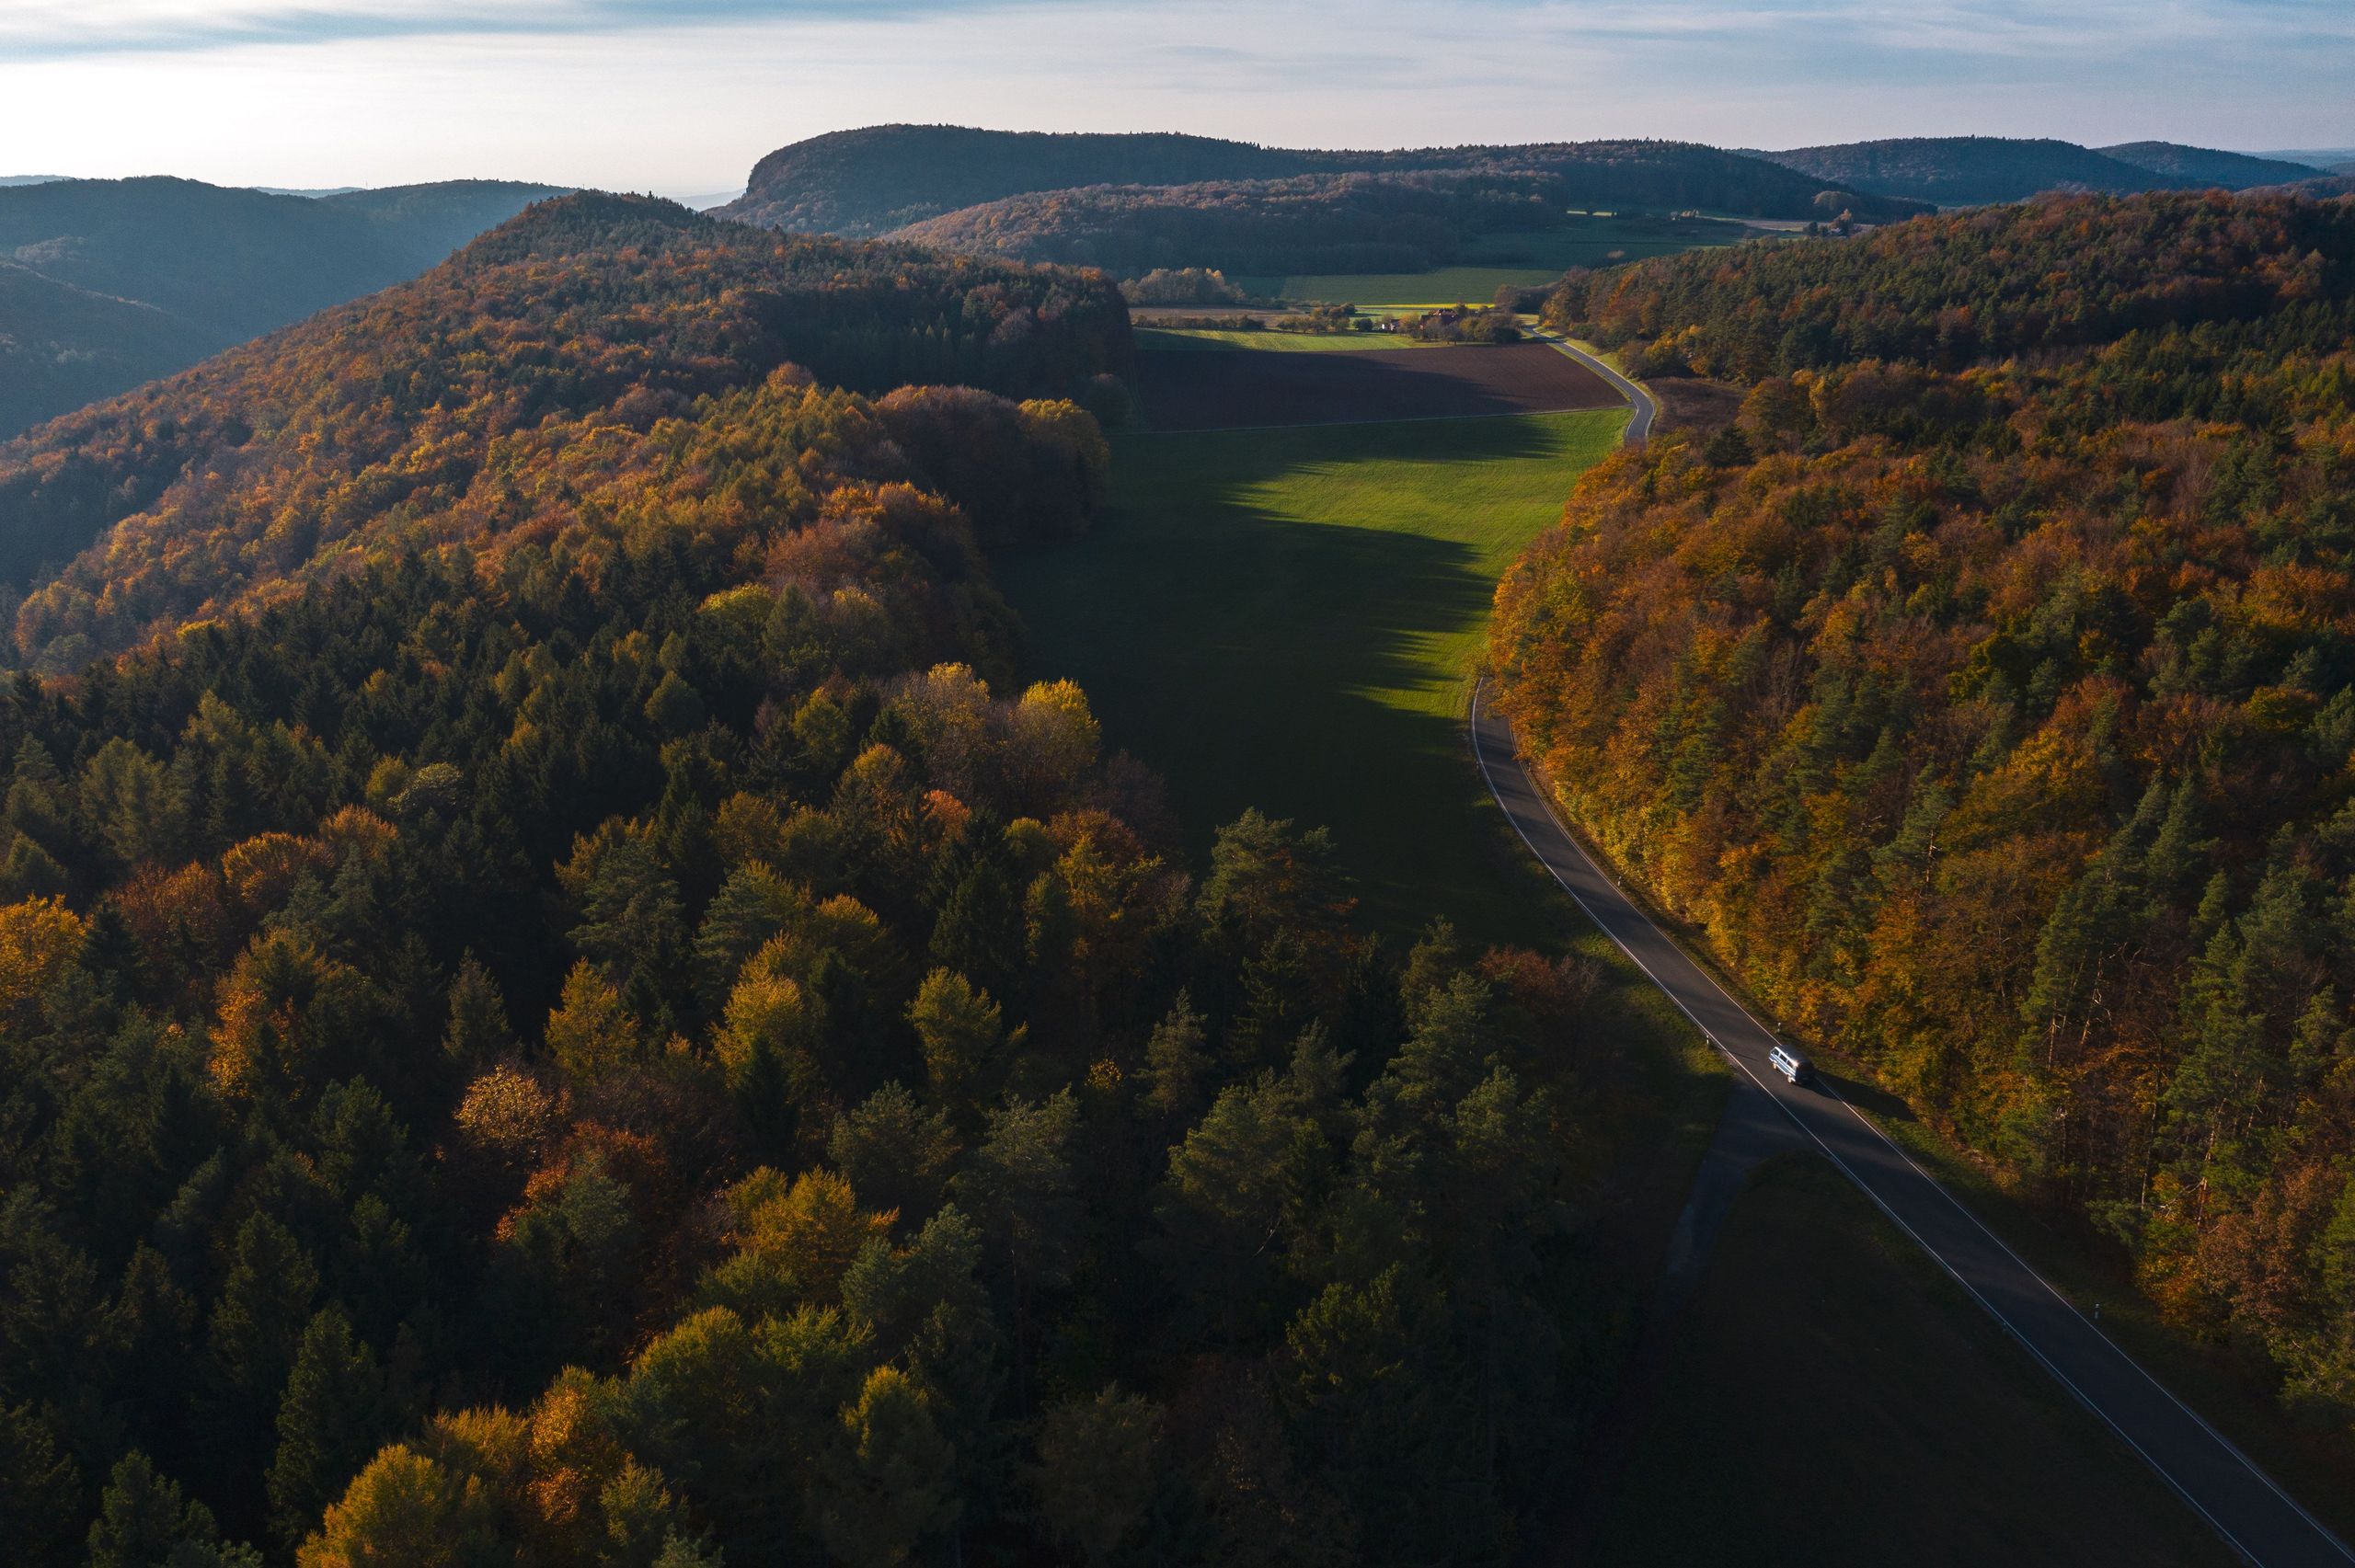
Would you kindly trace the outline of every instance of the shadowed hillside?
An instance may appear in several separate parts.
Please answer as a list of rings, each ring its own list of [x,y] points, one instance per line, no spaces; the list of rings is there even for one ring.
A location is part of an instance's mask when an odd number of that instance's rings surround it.
[[[2138,144],[2154,161],[2152,166],[2058,140],[1971,137],[1892,139],[1792,149],[1762,155],[1814,177],[1878,194],[1952,206],[2019,200],[2045,191],[2066,190],[2122,194],[2155,189],[2193,188],[2217,182],[2211,177],[2161,167],[2148,150],[2167,147],[2165,143]],[[2180,154],[2209,155],[2200,149],[2180,149]],[[2260,177],[2233,183],[2264,183]]]
[[[55,286],[44,289],[25,280],[0,290],[0,355],[17,371],[0,390],[0,437],[339,303],[411,277],[553,189],[508,182],[467,181],[304,198],[158,177],[121,180],[57,180],[0,188],[0,258]]]
[[[1624,1031],[1582,960],[1465,946],[1442,921],[1405,954],[1370,934],[1325,830],[1249,811],[1213,835],[1197,880],[1155,776],[1116,752],[1073,681],[1013,681],[1019,627],[989,576],[994,548],[1083,533],[1107,498],[1109,446],[1070,393],[1132,367],[1127,311],[1105,277],[753,230],[648,199],[589,194],[539,204],[431,271],[0,446],[0,538],[98,541],[27,601],[18,636],[58,677],[0,681],[0,1486],[10,1568],[595,1564],[603,1568],[1158,1562],[1380,1568],[1502,1562],[1529,1534],[1612,1379],[1620,1285],[1584,1232],[1616,1190]],[[1457,572],[1453,606],[1476,614],[1485,585]]]
[[[2095,149],[2100,155],[2167,177],[2234,190],[2288,183],[2325,172],[2303,164],[2164,142],[2128,143]]]

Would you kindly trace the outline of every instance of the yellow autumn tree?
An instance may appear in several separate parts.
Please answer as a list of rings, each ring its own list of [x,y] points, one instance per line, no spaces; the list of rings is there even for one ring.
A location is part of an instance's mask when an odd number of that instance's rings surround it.
[[[577,963],[564,983],[558,1006],[550,1013],[546,1033],[546,1047],[565,1079],[573,1083],[591,1084],[645,1059],[646,1047],[642,1033],[617,992],[585,958]]]
[[[0,1016],[12,1016],[35,1002],[79,957],[88,936],[86,923],[66,907],[62,898],[33,898],[0,909]]]
[[[829,1305],[838,1299],[840,1278],[870,1241],[888,1236],[893,1216],[863,1212],[846,1178],[823,1169],[806,1172],[787,1183],[777,1172],[764,1168],[729,1190],[741,1250],[783,1268],[803,1299]]]

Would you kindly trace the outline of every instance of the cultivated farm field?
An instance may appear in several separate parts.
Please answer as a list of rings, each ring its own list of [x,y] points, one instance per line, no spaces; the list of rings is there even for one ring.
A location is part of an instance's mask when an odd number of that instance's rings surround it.
[[[1388,350],[1447,346],[1391,332],[1316,333],[1140,326],[1135,331],[1136,347],[1143,352],[1313,352]]]
[[[1620,395],[1584,366],[1541,342],[1501,345],[1379,349],[1348,354],[1148,352],[1141,356],[1142,402],[1147,425],[1159,431],[1330,424],[1355,421],[1437,419],[1624,407]],[[1575,474],[1555,475],[1553,498],[1557,508]]]

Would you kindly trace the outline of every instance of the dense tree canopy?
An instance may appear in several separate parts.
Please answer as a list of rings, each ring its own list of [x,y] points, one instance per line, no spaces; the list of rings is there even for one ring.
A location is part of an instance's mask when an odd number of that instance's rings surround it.
[[[1896,138],[1792,149],[1763,155],[1803,173],[1855,189],[1949,205],[2024,200],[2045,191],[2120,193],[2214,187],[2234,189],[2280,184],[2318,172],[2299,164],[2154,140],[2093,148],[2049,138],[1959,136]]]
[[[1748,383],[1737,425],[1706,439],[1672,435],[1602,465],[1500,587],[1491,652],[1506,705],[1568,807],[1673,909],[1701,924],[1771,1007],[1857,1059],[2027,1186],[2105,1231],[2181,1321],[2267,1351],[2292,1397],[2353,1406],[2355,1075],[2355,206],[2212,196],[2069,200],[1913,222],[1867,237],[1679,258],[1570,280],[1548,306],[1556,323]]]
[[[52,669],[343,570],[398,540],[480,543],[493,551],[661,513],[665,496],[690,493],[725,551],[767,514],[812,507],[826,487],[824,463],[801,463],[803,450],[881,443],[889,433],[799,383],[883,393],[909,383],[955,382],[1020,396],[1084,394],[1089,377],[1128,368],[1126,313],[1110,285],[1065,273],[1025,272],[920,252],[784,239],[646,199],[580,195],[540,205],[429,274],[0,447],[0,578],[26,594],[15,642],[25,663]],[[706,466],[724,452],[744,469],[729,489],[707,482]],[[780,441],[764,463],[742,449],[757,429]],[[808,417],[842,427],[823,439],[791,423]],[[879,454],[851,467],[896,478]]]
[[[46,1564],[1084,1562],[1497,1562],[1603,1379],[1565,1148],[1583,1110],[1580,971],[1525,954],[1464,955],[1442,927],[1401,963],[1356,928],[1321,833],[1250,814],[1225,830],[1198,887],[1150,773],[1106,749],[1083,692],[1010,681],[1014,622],[988,583],[982,541],[1048,539],[1086,524],[1101,494],[1101,436],[1056,390],[1126,352],[1109,283],[731,231],[651,203],[581,198],[532,213],[441,272],[14,448],[7,495],[108,534],[25,610],[29,647],[58,656],[57,610],[86,592],[92,641],[178,629],[50,681],[17,675],[0,705],[0,1494],[13,1561]],[[897,388],[912,368],[995,386]]]
[[[901,124],[825,133],[775,151],[754,166],[745,196],[719,210],[722,215],[774,228],[867,237],[887,235],[936,217],[1025,195],[1051,192],[1077,200],[1088,187],[1226,186],[1346,175],[1404,176],[1446,172],[1463,176],[1534,177],[1568,205],[1665,210],[1704,208],[1766,217],[1804,218],[1811,215],[1826,181],[1760,156],[1682,142],[1629,140],[1373,150],[1282,149],[1189,135],[1014,132],[951,126]],[[1863,216],[1897,216],[1927,210],[1921,202],[1843,189],[1840,201]]]
[[[1356,174],[1163,187],[1100,186],[1017,196],[945,214],[902,229],[899,237],[961,252],[1098,267],[1130,278],[1169,268],[1208,269],[1245,275],[1281,275],[1298,272],[1415,272],[1452,262],[1461,241],[1486,233],[1543,229],[1559,221],[1560,206],[1544,180],[1443,172],[1392,176]]]

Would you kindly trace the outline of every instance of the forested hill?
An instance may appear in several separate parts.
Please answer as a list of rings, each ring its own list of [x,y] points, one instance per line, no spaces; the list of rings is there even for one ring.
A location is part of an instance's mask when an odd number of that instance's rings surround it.
[[[2101,155],[2139,167],[2207,186],[2236,190],[2282,184],[2307,178],[2324,171],[2305,164],[2164,142],[2136,142],[2093,149]]]
[[[0,260],[0,441],[58,414],[194,363],[223,346],[218,335],[151,305],[65,283],[13,262]]]
[[[718,212],[724,216],[789,231],[872,237],[943,212],[1024,192],[1103,184],[1184,184],[1208,180],[1275,177],[1323,168],[1307,155],[1208,137],[1176,134],[1074,134],[998,132],[951,126],[888,125],[822,134],[772,152],[754,165],[745,195]]]
[[[909,224],[893,237],[954,249],[1035,261],[1097,266],[1131,277],[1162,267],[1199,267],[1245,274],[1411,272],[1448,264],[1464,243],[1487,234],[1542,232],[1563,224],[1568,211],[1699,208],[1819,219],[1847,211],[1883,216],[1891,204],[1840,191],[1827,197],[1816,183],[1739,156],[1681,143],[1619,143],[1558,147],[1463,149],[1472,167],[1370,171],[1167,186],[1103,185],[1016,195]]]
[[[538,205],[420,279],[338,308],[167,381],[66,417],[0,450],[0,578],[27,597],[15,620],[15,646],[23,661],[54,670],[337,570],[400,537],[481,540],[557,532],[587,494],[621,483],[608,449],[695,411],[698,399],[742,393],[789,361],[828,383],[879,394],[908,383],[956,382],[1013,393],[1063,395],[1128,364],[1126,313],[1109,285],[917,252],[787,238],[645,199],[582,195]]]
[[[1242,274],[1304,272],[1408,272],[1445,265],[1465,239],[1480,234],[1543,229],[1557,221],[1561,206],[1540,181],[1499,177],[1442,174],[1396,177],[1314,176],[1281,180],[1159,187],[1100,186],[1006,198],[912,224],[895,237],[949,250],[1102,268],[1125,277],[1168,266],[1207,267]]]
[[[2059,140],[1971,137],[1892,139],[1793,149],[1760,155],[1815,178],[1880,195],[1948,205],[2017,201],[2046,191],[2062,190],[2118,194],[2215,186],[2235,189],[2277,183],[2311,173],[2298,166],[2164,143],[2130,143],[2097,151]]]
[[[0,280],[0,440],[45,418],[190,364],[205,355],[425,270],[478,234],[552,192],[549,188],[495,181],[469,181],[351,192],[316,200],[167,178],[50,181],[0,189],[0,264],[29,273]]]
[[[1459,948],[1442,926],[1402,957],[1357,931],[1323,833],[1251,815],[1224,829],[1197,884],[1149,773],[1104,750],[1083,692],[1009,681],[1016,624],[990,584],[985,550],[1086,528],[1109,464],[1095,420],[1061,396],[1127,364],[1127,316],[1104,280],[751,231],[646,200],[581,196],[537,207],[431,273],[47,430],[6,452],[6,507],[86,532],[135,507],[18,627],[49,655],[179,623],[177,634],[0,697],[0,1494],[11,1564],[603,1564],[609,1568],[1150,1561],[1327,1567],[1503,1560],[1543,1516],[1608,1388],[1614,1331],[1580,1218],[1605,1201],[1614,1045],[1586,1019],[1591,966]]]
[[[1824,184],[1755,157],[1676,142],[1609,142],[1417,149],[1385,152],[1285,150],[1191,136],[1021,133],[905,125],[830,133],[778,150],[755,166],[745,195],[720,214],[786,230],[875,236],[954,211],[1022,195],[1097,186],[1200,186],[1341,174],[1402,174],[1442,171],[1540,177],[1554,181],[1568,201],[1664,208],[1705,207],[1750,215],[1800,218],[1821,215],[1815,200]],[[1862,216],[1899,216],[1918,205],[1856,195],[1845,203]]]
[[[1866,238],[1671,258],[1568,281],[1548,308],[1553,325],[1750,385],[1735,429],[1700,441],[1671,435],[1599,467],[1501,586],[1490,653],[1506,707],[1572,813],[1672,909],[1700,925],[1771,1009],[1856,1060],[2034,1196],[2084,1221],[2179,1322],[2269,1353],[2286,1398],[2343,1409],[2355,1395],[2355,203],[2204,194],[2064,199],[1913,221]]]
[[[2344,283],[2350,216],[2347,205],[2292,200],[2180,195],[2138,199],[2068,199],[1895,224],[1843,244],[1783,245],[1741,251],[1737,265],[1714,253],[1696,253],[1570,275],[1547,304],[1549,319],[1603,329],[1614,344],[1641,338],[1662,364],[1678,360],[1704,374],[1745,380],[1873,359],[1957,371],[1982,360],[2074,349],[2112,342],[2137,330],[2246,322],[2335,298]]]

